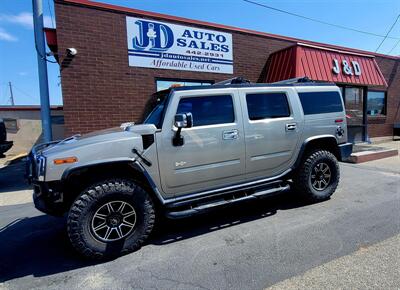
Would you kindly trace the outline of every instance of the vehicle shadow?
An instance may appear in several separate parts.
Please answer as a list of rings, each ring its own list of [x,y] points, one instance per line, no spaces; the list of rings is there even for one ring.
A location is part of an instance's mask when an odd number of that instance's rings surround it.
[[[21,160],[19,161],[8,165],[4,167],[0,168],[0,193],[24,190],[31,188],[26,179],[25,180],[26,169],[26,165],[25,161]]]
[[[1,261],[0,266],[0,282],[8,281],[13,279],[30,275],[41,277],[98,264],[81,258],[70,245],[66,232],[65,218],[57,218],[44,215],[34,217],[19,219],[0,229],[0,239],[1,243],[0,252]],[[229,227],[265,218],[276,214],[279,210],[283,210],[306,206],[307,204],[296,199],[293,193],[286,193],[281,195],[264,199],[259,202],[250,202],[216,211],[204,215],[178,220],[161,219],[148,243],[155,245],[163,245],[190,238]]]
[[[65,220],[62,218],[57,218],[44,215],[19,219],[0,229],[0,239],[1,243],[0,252],[1,261],[0,266],[0,283],[17,278],[32,275],[35,277],[40,277],[63,272],[70,270],[88,266],[94,264],[79,258],[69,243],[65,228]]]
[[[269,197],[256,201],[251,201],[235,205],[218,210],[211,211],[205,214],[195,216],[188,218],[172,220],[173,219],[163,219],[158,222],[150,243],[156,245],[163,245],[187,239],[207,233],[260,219],[269,217],[276,214],[280,210],[286,210],[311,205],[297,197],[296,193],[290,191],[278,195]]]

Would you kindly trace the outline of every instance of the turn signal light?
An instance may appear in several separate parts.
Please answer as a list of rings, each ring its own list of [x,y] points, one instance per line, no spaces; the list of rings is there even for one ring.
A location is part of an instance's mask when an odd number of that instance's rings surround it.
[[[79,160],[75,157],[65,157],[67,158],[54,159],[54,161],[53,161],[55,165],[59,165],[69,163],[74,163],[78,161]]]

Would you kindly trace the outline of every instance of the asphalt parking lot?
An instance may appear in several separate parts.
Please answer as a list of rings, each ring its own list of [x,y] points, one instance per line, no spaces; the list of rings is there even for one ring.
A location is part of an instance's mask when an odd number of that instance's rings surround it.
[[[295,289],[303,288],[398,289],[400,282],[400,250],[399,246],[400,224],[400,163],[388,159],[377,163],[371,162],[359,165],[341,164],[342,179],[339,188],[330,200],[315,204],[306,204],[298,200],[295,192],[265,199],[261,202],[244,204],[205,215],[178,221],[161,220],[149,243],[136,252],[109,262],[95,264],[81,259],[70,246],[65,231],[65,219],[46,216],[34,209],[30,196],[30,190],[21,177],[23,170],[18,164],[0,168],[0,289],[120,289],[124,288],[137,289],[262,289],[272,286],[276,289],[290,288]],[[373,285],[367,278],[378,277]]]

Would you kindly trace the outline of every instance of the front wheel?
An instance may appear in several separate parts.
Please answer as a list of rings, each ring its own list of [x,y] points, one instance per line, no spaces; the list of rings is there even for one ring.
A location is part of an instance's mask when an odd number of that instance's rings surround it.
[[[309,153],[303,162],[297,170],[293,180],[294,182],[294,186],[298,193],[308,200],[312,202],[320,201],[328,199],[335,191],[338,185],[340,177],[340,174],[338,162],[336,158],[331,152],[324,150],[316,150]]]
[[[80,194],[71,207],[68,217],[67,226],[68,234],[72,244],[76,250],[85,256],[92,259],[110,259],[138,249],[145,241],[151,232],[154,225],[155,217],[155,211],[153,202],[147,192],[130,180],[111,179],[98,183],[94,184]]]

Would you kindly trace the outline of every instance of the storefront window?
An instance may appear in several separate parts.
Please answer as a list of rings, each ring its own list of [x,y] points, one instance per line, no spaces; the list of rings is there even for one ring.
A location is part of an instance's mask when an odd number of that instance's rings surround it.
[[[373,116],[386,115],[386,93],[383,91],[368,91],[367,98],[367,113],[369,116]]]
[[[176,79],[178,80],[171,79],[167,79],[161,80],[163,79],[159,79],[156,81],[157,91],[159,91],[164,90],[169,88],[172,86],[197,86],[210,85],[214,83],[210,81],[197,81],[189,80],[191,81],[182,80]]]

